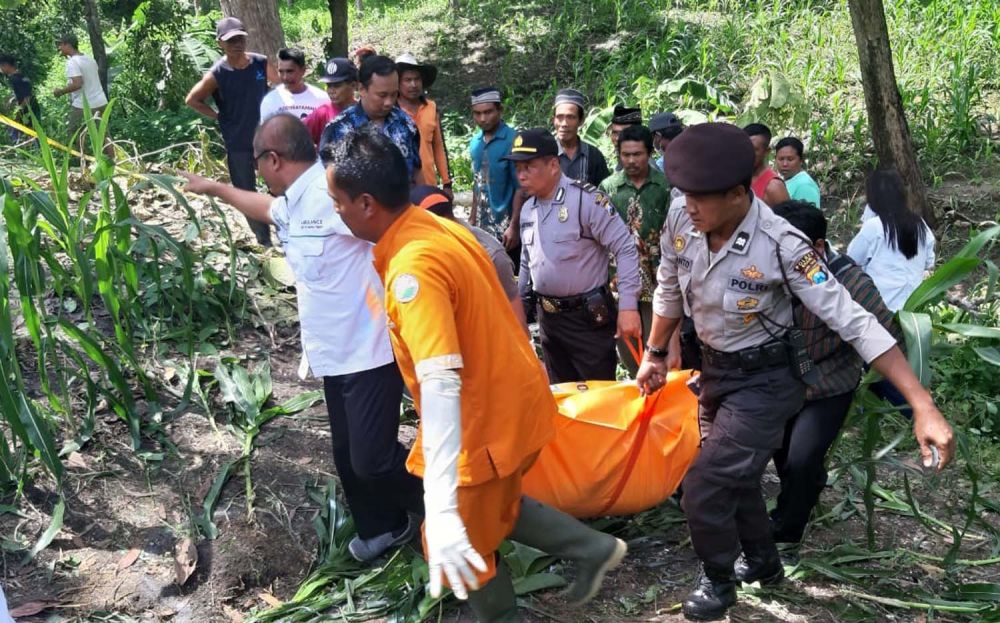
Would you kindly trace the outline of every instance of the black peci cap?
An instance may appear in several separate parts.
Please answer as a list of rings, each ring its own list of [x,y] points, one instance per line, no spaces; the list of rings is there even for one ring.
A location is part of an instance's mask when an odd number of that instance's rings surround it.
[[[754,150],[748,135],[739,127],[726,123],[703,123],[687,128],[676,138],[672,140],[666,150],[664,172],[672,185],[685,192],[698,193],[723,192],[749,181],[752,177],[754,165]]]
[[[613,110],[612,123],[624,125],[638,125],[642,123],[642,116],[640,107],[631,108],[621,105],[616,105]]]
[[[525,161],[546,156],[558,156],[558,147],[555,139],[549,131],[543,128],[530,128],[519,132],[514,141],[510,153],[502,158],[509,161]]]

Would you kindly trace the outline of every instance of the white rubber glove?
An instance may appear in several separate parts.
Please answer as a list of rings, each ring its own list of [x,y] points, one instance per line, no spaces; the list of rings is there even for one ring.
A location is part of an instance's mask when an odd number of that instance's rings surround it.
[[[474,568],[485,572],[488,567],[482,557],[470,544],[465,527],[458,512],[457,492],[458,482],[458,459],[461,448],[461,405],[460,398],[461,380],[456,370],[444,370],[429,373],[420,381],[422,441],[425,465],[424,481],[425,533],[430,580],[430,594],[438,598],[442,589],[442,573],[446,576],[455,596],[462,600],[467,599],[469,590],[477,590],[479,587]]]

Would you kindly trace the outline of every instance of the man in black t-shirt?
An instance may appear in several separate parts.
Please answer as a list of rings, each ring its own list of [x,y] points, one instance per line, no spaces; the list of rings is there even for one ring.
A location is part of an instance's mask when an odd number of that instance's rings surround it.
[[[7,76],[14,94],[16,105],[14,120],[28,126],[32,125],[31,118],[28,111],[33,111],[36,117],[40,117],[40,109],[36,100],[33,95],[32,85],[29,79],[19,72],[16,61],[12,56],[0,55],[0,72]],[[9,132],[11,140],[16,144],[25,140],[21,132],[10,127]]]
[[[269,90],[269,83],[277,84],[279,80],[276,70],[264,55],[247,52],[247,33],[242,22],[234,17],[226,17],[217,22],[217,41],[224,54],[191,90],[186,97],[186,104],[204,116],[218,121],[227,154],[227,163],[232,184],[242,190],[256,190],[257,173],[256,162],[265,154],[253,154],[253,137],[260,120],[260,104]],[[267,247],[272,243],[268,224],[247,218],[248,223],[260,244]],[[207,103],[208,99],[214,100],[215,109]]]

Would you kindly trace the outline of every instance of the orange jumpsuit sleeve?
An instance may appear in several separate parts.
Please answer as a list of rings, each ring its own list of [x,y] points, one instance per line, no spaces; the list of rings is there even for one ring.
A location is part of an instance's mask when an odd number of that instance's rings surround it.
[[[409,354],[415,368],[416,379],[420,383],[430,373],[446,369],[461,369],[463,364],[453,301],[453,281],[446,270],[432,261],[407,261],[403,269],[391,275],[387,285],[387,303],[398,329],[400,338]]]
[[[435,165],[441,180],[441,185],[447,185],[452,182],[449,165],[446,145],[440,119],[440,113],[435,110],[434,127],[434,134],[432,143]]]

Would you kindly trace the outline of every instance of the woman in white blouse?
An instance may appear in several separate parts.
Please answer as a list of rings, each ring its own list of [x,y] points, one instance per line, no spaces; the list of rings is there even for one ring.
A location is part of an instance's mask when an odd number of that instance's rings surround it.
[[[868,178],[867,187],[868,204],[866,208],[861,229],[848,246],[847,253],[872,279],[889,309],[894,312],[902,308],[910,294],[919,286],[927,272],[933,269],[935,258],[933,233],[920,216],[911,211],[907,206],[906,193],[901,177],[894,169],[874,171]]]

